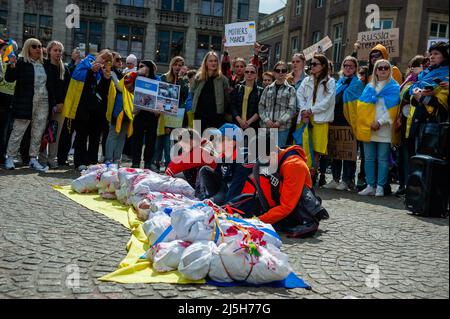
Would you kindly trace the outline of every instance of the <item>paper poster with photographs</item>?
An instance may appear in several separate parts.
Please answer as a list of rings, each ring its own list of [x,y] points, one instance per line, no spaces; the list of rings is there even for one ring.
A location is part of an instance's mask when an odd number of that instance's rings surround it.
[[[143,77],[137,77],[136,82],[134,96],[134,106],[139,109],[171,115],[177,116],[179,106],[180,86],[154,80]]]

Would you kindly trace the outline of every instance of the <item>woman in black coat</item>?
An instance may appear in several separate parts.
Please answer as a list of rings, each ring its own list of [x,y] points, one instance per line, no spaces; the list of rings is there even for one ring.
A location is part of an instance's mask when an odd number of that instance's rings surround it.
[[[250,64],[246,67],[244,72],[245,82],[236,86],[231,95],[231,108],[233,120],[234,123],[244,130],[250,127],[257,129],[259,121],[258,108],[260,98],[264,88],[258,86],[256,82],[257,72],[256,66]]]
[[[13,56],[10,60],[10,64],[6,70],[5,79],[8,82],[16,82],[12,106],[12,114],[14,122],[7,149],[7,159],[5,165],[6,169],[14,169],[14,159],[19,150],[21,141],[28,126],[31,124],[31,138],[29,150],[30,160],[30,168],[40,171],[45,171],[49,168],[41,165],[37,159],[43,133],[45,129],[55,93],[50,85],[49,78],[49,69],[44,67],[42,45],[38,39],[30,38],[24,44],[21,56],[18,60]]]

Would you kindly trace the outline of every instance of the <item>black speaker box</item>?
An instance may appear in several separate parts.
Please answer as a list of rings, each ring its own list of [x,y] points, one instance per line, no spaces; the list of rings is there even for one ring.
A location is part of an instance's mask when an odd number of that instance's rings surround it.
[[[417,155],[410,158],[409,165],[409,174],[406,192],[405,205],[408,210],[416,214],[429,217],[442,217],[448,214],[449,197],[448,170],[448,163],[449,162],[426,155]]]

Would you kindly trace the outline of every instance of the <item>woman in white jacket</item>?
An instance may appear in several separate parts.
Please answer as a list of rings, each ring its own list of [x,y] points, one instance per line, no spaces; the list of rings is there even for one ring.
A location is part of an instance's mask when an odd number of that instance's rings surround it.
[[[314,162],[311,171],[311,175],[316,176],[315,172],[318,167],[320,156],[327,154],[329,123],[333,121],[334,117],[336,86],[335,80],[329,76],[329,67],[328,60],[323,54],[315,54],[311,63],[311,75],[304,80],[297,92],[297,96],[300,113],[297,121],[298,125],[301,121],[312,124],[312,139],[314,154]]]

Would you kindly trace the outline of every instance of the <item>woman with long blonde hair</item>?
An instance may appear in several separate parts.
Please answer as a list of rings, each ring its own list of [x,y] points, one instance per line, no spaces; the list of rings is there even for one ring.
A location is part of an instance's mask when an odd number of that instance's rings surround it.
[[[58,167],[57,156],[60,137],[64,122],[64,117],[62,111],[65,97],[70,79],[70,72],[63,62],[64,45],[61,42],[53,40],[47,46],[48,59],[44,59],[44,65],[49,71],[49,84],[53,89],[54,94],[49,97],[49,102],[52,107],[50,111],[50,118],[58,124],[57,133],[53,140],[54,141],[49,141],[47,152],[47,145],[43,150],[42,148],[39,157],[40,164],[47,165],[51,168],[55,168]]]
[[[201,121],[201,127],[202,131],[210,127],[220,127],[224,122],[224,116],[227,105],[226,104],[229,85],[228,79],[223,75],[220,68],[219,57],[214,51],[211,51],[206,54],[192,87],[193,97],[192,110],[194,114],[194,119]]]
[[[12,107],[14,122],[7,150],[7,159],[5,165],[6,169],[15,169],[14,159],[18,152],[20,147],[21,141],[29,125],[31,124],[31,138],[29,151],[30,159],[30,168],[40,171],[47,171],[48,167],[41,165],[38,160],[39,148],[41,144],[41,139],[46,126],[49,114],[49,108],[52,107],[51,102],[54,95],[53,88],[50,86],[49,71],[44,65],[42,45],[38,39],[30,38],[25,41],[23,48],[18,60],[14,56],[10,58],[10,63],[6,71],[5,78],[7,82],[16,82]]]

